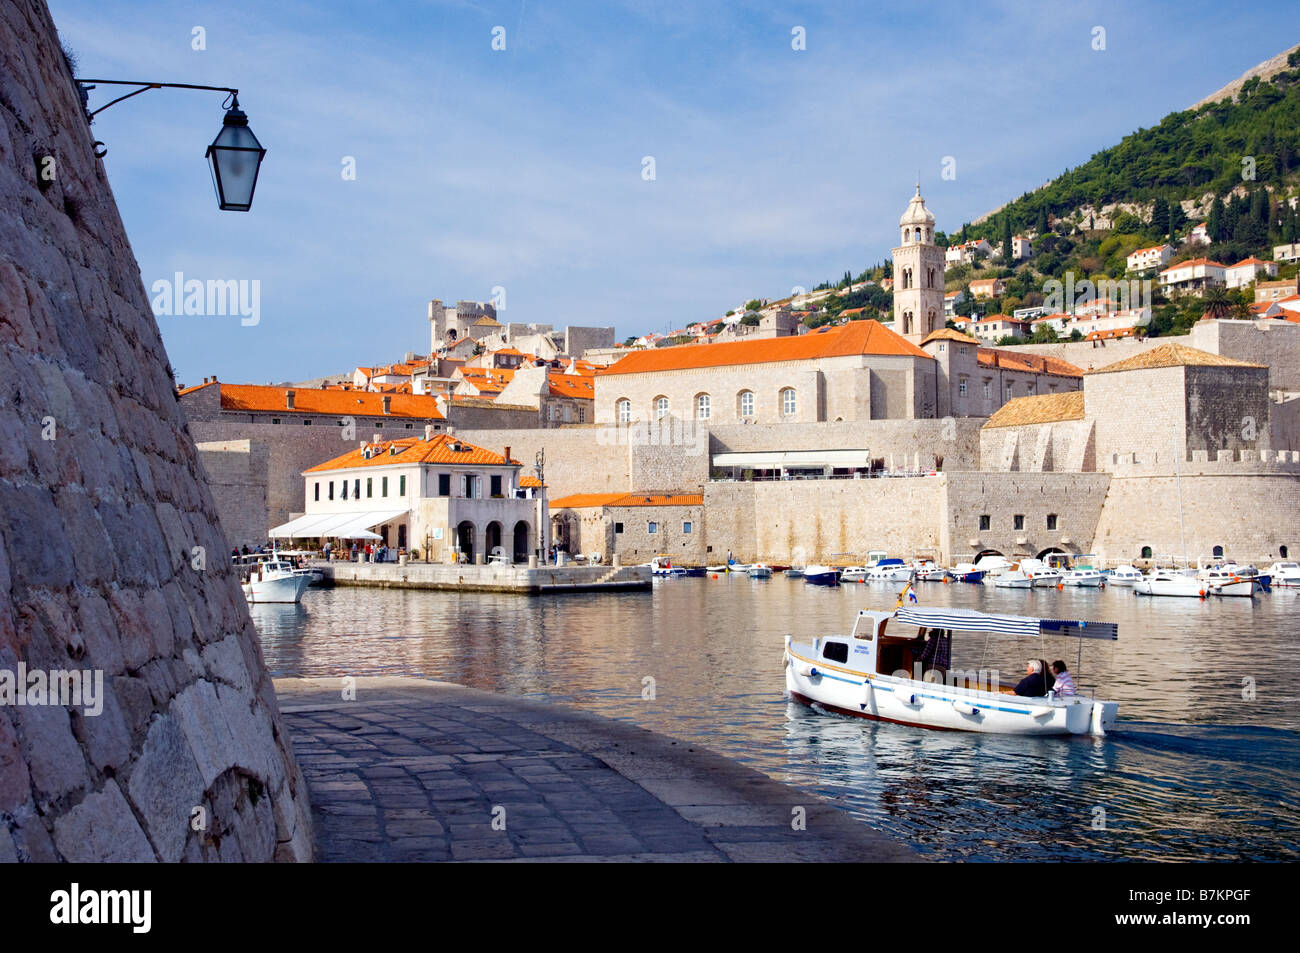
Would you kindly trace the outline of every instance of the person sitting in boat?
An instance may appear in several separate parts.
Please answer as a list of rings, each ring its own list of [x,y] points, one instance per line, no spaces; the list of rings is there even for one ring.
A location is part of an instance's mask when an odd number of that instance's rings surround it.
[[[1075,684],[1071,675],[1068,671],[1063,660],[1057,660],[1052,663],[1051,670],[1056,680],[1051,690],[1056,698],[1077,695]]]
[[[1034,697],[1046,696],[1051,690],[1054,681],[1043,660],[1037,659],[1026,662],[1026,676],[1015,686],[1015,694],[1019,696]]]

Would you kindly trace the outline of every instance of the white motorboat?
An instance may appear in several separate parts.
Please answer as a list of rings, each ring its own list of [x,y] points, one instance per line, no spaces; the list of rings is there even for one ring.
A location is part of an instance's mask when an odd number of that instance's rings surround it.
[[[1132,587],[1135,583],[1143,578],[1142,572],[1131,565],[1126,564],[1118,567],[1106,575],[1107,585],[1127,587]]]
[[[1222,567],[1242,578],[1251,580],[1255,585],[1255,591],[1267,591],[1271,589],[1272,577],[1268,570],[1262,573],[1252,565],[1242,566],[1230,561]]]
[[[1018,568],[1015,568],[1001,573],[992,578],[992,583],[995,588],[1028,589],[1033,588],[1033,578]]]
[[[1105,735],[1116,719],[1119,704],[1080,695],[1029,697],[1015,695],[1013,684],[1002,681],[997,671],[932,668],[925,672],[915,655],[916,639],[928,629],[932,637],[950,641],[958,633],[1017,636],[1062,636],[1116,640],[1118,628],[1113,624],[1002,615],[969,610],[905,606],[885,611],[859,610],[850,635],[832,635],[799,642],[789,635],[785,637],[784,661],[786,689],[793,700],[845,715],[928,728],[1020,735],[1077,734]]]
[[[893,558],[881,560],[869,570],[866,581],[887,583],[898,582],[905,582],[911,579],[913,571],[911,567],[904,564],[902,559]]]
[[[931,560],[918,560],[913,562],[912,569],[918,581],[941,582],[947,581],[949,574],[947,570],[939,566]]]
[[[643,565],[652,569],[652,576],[665,577],[683,577],[687,575],[685,567],[674,567],[669,556],[661,554],[654,557],[651,562]]]
[[[952,578],[957,582],[982,583],[987,571],[972,563],[958,562],[950,572]]]
[[[772,577],[772,569],[763,563],[756,563],[748,566],[747,573],[750,578],[766,579]]]
[[[1195,576],[1168,569],[1157,569],[1133,583],[1134,593],[1140,595],[1197,598],[1204,598],[1207,593],[1205,584]]]
[[[1089,568],[1077,568],[1066,570],[1062,574],[1062,581],[1064,585],[1081,587],[1100,588],[1105,585],[1105,577],[1100,570]]]
[[[1280,561],[1272,564],[1267,571],[1271,578],[1271,585],[1283,587],[1300,587],[1300,565],[1294,562]]]
[[[992,578],[1015,569],[1018,564],[1000,555],[986,555],[978,558],[973,565],[975,569],[982,572],[988,577]]]
[[[1198,577],[1204,588],[1211,594],[1220,596],[1243,597],[1253,597],[1257,582],[1252,578],[1244,578],[1236,573],[1233,568],[1225,567],[1207,567],[1201,570]]]
[[[839,574],[839,580],[842,582],[865,582],[871,572],[868,568],[861,566],[844,567]]]
[[[1020,561],[1019,568],[1021,572],[1030,577],[1034,588],[1055,588],[1062,580],[1062,571],[1051,566],[1039,559],[1033,558],[1025,558]]]
[[[249,603],[298,603],[310,582],[310,576],[299,572],[288,562],[280,560],[272,554],[271,558],[246,565],[247,575],[242,584],[243,591]]]
[[[804,567],[796,566],[791,566],[784,571],[784,575],[788,578],[803,578],[804,574]]]

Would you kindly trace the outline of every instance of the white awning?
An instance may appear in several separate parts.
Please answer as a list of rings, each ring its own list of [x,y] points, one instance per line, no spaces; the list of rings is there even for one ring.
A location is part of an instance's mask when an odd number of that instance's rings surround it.
[[[408,509],[318,514],[308,514],[271,529],[269,533],[269,538],[293,538],[334,537],[346,539],[378,539],[379,535],[368,531],[373,527],[407,515]]]
[[[717,453],[713,457],[713,467],[740,467],[756,469],[769,469],[815,467],[865,468],[870,466],[870,457],[868,449],[848,449],[844,450],[815,450]]]

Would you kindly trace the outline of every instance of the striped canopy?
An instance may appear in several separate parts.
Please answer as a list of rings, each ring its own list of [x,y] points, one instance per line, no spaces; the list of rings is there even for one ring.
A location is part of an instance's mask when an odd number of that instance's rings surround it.
[[[1047,635],[1063,635],[1072,637],[1117,640],[1117,626],[1113,623],[1102,623],[1079,620],[1061,620],[986,613],[968,609],[906,606],[896,610],[895,618],[902,623],[960,631],[983,632],[1006,635],[1036,637]]]

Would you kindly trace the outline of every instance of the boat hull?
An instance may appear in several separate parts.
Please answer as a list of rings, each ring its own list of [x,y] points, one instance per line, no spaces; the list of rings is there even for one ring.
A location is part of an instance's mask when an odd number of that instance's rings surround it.
[[[1185,583],[1180,581],[1156,580],[1143,579],[1135,582],[1133,586],[1134,592],[1139,595],[1171,597],[1198,598],[1204,598],[1205,594],[1204,586],[1199,580],[1191,579]]]
[[[1117,716],[1118,704],[1077,696],[1057,701],[969,690],[955,686],[882,676],[871,677],[840,667],[821,665],[788,649],[786,654],[786,689],[792,700],[850,716],[936,730],[967,731],[981,733],[1024,735],[1106,734]]]
[[[816,571],[812,571],[805,569],[803,578],[805,582],[812,585],[825,586],[838,586],[840,581],[840,576],[839,572],[834,570]]]
[[[241,585],[249,603],[300,603],[302,594],[310,582],[310,577],[306,575],[292,574],[269,579],[252,580]]]
[[[1254,581],[1250,579],[1245,579],[1240,581],[1221,584],[1210,584],[1209,592],[1215,595],[1229,597],[1253,597],[1256,586]]]

